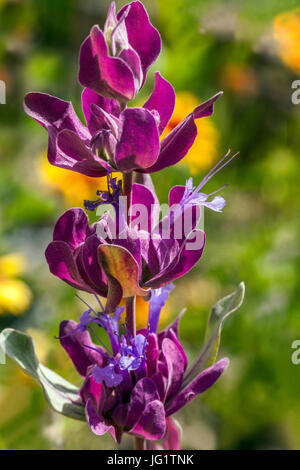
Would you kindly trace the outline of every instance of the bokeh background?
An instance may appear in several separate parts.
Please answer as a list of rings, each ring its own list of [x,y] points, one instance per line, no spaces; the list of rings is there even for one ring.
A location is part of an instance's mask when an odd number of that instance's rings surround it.
[[[181,335],[192,359],[200,348],[209,310],[220,297],[232,291],[242,279],[246,285],[245,305],[224,325],[220,356],[229,355],[232,365],[216,385],[177,416],[184,430],[183,449],[300,449],[300,367],[291,363],[292,342],[300,337],[300,259],[299,255],[300,107],[291,103],[292,82],[300,78],[300,2],[291,0],[151,0],[144,3],[163,38],[163,50],[158,62],[153,66],[146,85],[138,99],[142,102],[153,88],[153,72],[158,69],[176,87],[177,103],[168,131],[190,112],[196,104],[223,89],[225,95],[216,104],[214,117],[200,120],[198,127],[199,135],[192,150],[181,164],[153,176],[160,202],[166,202],[169,188],[175,184],[183,184],[191,172],[197,184],[216,160],[230,148],[241,156],[211,181],[208,191],[213,191],[230,181],[230,186],[223,191],[227,204],[223,214],[206,211],[205,224],[207,243],[204,256],[197,267],[177,285],[163,314],[162,322],[169,322],[185,305],[188,309],[181,326]],[[94,23],[103,25],[109,0],[0,0],[0,78],[7,84],[6,104],[0,106],[0,328],[11,327],[29,331],[35,339],[40,360],[74,383],[80,384],[80,379],[56,339],[59,320],[79,318],[82,308],[72,289],[50,275],[44,257],[44,251],[51,238],[54,223],[58,216],[69,206],[82,206],[83,199],[93,198],[97,189],[106,184],[71,172],[50,167],[46,160],[47,133],[23,112],[22,101],[26,91],[43,91],[71,101],[80,115],[81,88],[77,81],[78,48]],[[86,425],[54,414],[46,404],[39,387],[9,360],[6,365],[0,365],[0,449],[114,449],[115,445],[110,437],[96,438]],[[138,319],[142,326],[148,316],[143,302],[139,302]],[[126,438],[122,447],[131,446]],[[118,8],[127,2],[116,1]]]

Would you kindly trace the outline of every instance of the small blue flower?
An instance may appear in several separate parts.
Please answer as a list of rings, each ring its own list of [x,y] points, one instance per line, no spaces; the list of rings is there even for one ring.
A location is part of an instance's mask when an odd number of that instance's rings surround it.
[[[160,314],[163,307],[167,301],[169,295],[175,287],[174,283],[151,291],[151,297],[149,303],[149,310],[148,321],[150,332],[156,332],[158,326]]]
[[[128,346],[125,336],[122,336],[120,343],[120,352],[121,356],[118,362],[118,364],[121,370],[127,370],[131,371],[139,369],[145,360],[145,354],[147,343],[147,337],[139,333],[134,339],[130,337],[130,343]]]
[[[224,208],[226,203],[224,198],[220,196],[215,196],[212,201],[206,201],[213,193],[207,195],[207,194],[199,192],[202,186],[201,182],[198,187],[193,187],[193,179],[189,178],[186,183],[185,187],[185,191],[180,204],[185,207],[190,206],[204,206],[209,208],[217,212],[221,212]]]
[[[92,323],[96,321],[97,319],[92,314],[91,316],[92,309],[88,309],[87,311],[83,312],[79,319],[78,330],[82,332],[86,331],[86,330],[90,323]]]
[[[213,195],[226,187],[226,185],[214,192],[207,195],[207,194],[200,192],[200,191],[209,180],[217,173],[223,168],[230,163],[233,159],[237,157],[238,153],[230,157],[230,149],[226,154],[208,173],[197,187],[193,187],[193,179],[189,178],[186,182],[184,194],[180,203],[181,206],[204,206],[209,208],[217,212],[221,212],[224,208],[226,203],[224,198],[220,196],[216,196],[210,201],[206,200]]]
[[[103,382],[104,381],[108,387],[115,387],[119,385],[122,381],[124,377],[116,372],[115,373],[115,369],[116,365],[114,361],[111,361],[106,367],[102,368],[98,366],[93,367],[92,375],[95,381],[99,384]]]

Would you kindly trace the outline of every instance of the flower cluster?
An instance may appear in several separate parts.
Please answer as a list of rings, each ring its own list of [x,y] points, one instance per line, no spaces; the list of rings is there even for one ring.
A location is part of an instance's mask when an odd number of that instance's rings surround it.
[[[179,432],[171,416],[214,384],[228,365],[228,358],[215,362],[219,343],[221,323],[226,316],[238,307],[224,298],[214,310],[208,326],[208,341],[194,364],[188,368],[188,359],[178,336],[179,316],[165,331],[157,331],[161,311],[174,287],[172,282],[192,269],[202,256],[205,243],[205,235],[199,224],[204,206],[219,213],[225,208],[225,199],[219,195],[202,193],[203,186],[233,158],[227,153],[197,186],[190,177],[185,185],[170,188],[168,212],[161,218],[158,200],[149,175],[181,161],[192,146],[197,134],[196,121],[213,113],[215,103],[222,93],[217,94],[198,106],[165,137],[161,138],[174,110],[175,92],[171,84],[156,71],[154,90],[142,107],[129,107],[127,103],[135,97],[145,82],[148,70],[160,54],[161,40],[158,31],[153,27],[142,2],[134,1],[116,13],[115,3],[111,4],[103,31],[95,25],[81,47],[79,61],[79,81],[83,85],[82,104],[86,125],[79,120],[70,102],[42,93],[29,93],[25,98],[25,111],[49,132],[48,159],[52,165],[77,172],[92,178],[107,176],[107,191],[98,190],[96,201],[84,200],[84,206],[87,212],[112,207],[114,212],[105,211],[92,226],[85,210],[77,208],[68,209],[56,223],[52,240],[46,250],[46,257],[51,273],[76,289],[95,295],[100,308],[88,307],[77,322],[62,321],[58,338],[84,381],[79,392],[64,381],[54,401],[52,397],[56,386],[45,368],[30,373],[40,381],[50,402],[57,411],[81,420],[82,408],[93,432],[100,436],[108,431],[119,444],[124,432],[146,441],[145,448],[156,448],[161,438],[165,449],[179,449]],[[148,328],[136,331],[135,300],[137,296],[143,297],[149,304]],[[102,338],[104,329],[111,345],[107,347]],[[11,331],[4,334],[8,352]],[[126,302],[126,322],[120,319]],[[114,171],[122,174],[121,181],[113,176]],[[11,355],[15,358],[19,355],[14,351]],[[51,382],[51,392],[46,393]]]
[[[166,329],[157,334],[156,327],[161,308],[166,301],[171,288],[169,287],[153,291],[150,301],[149,329],[139,330],[134,339],[129,332],[120,337],[118,332],[121,310],[117,309],[113,316],[105,319],[105,314],[88,311],[81,317],[79,324],[72,321],[62,321],[60,328],[60,341],[84,380],[80,393],[82,401],[85,405],[87,418],[93,432],[98,435],[109,432],[119,443],[124,432],[140,436],[148,440],[158,440],[166,435],[167,430],[172,433],[176,448],[179,448],[179,435],[171,416],[214,384],[228,365],[228,359],[224,358],[210,367],[200,371],[192,378],[186,377],[188,360],[185,351],[178,338],[179,317]],[[94,344],[89,333],[98,338],[91,325],[93,323],[98,324],[106,330],[111,342],[111,352],[104,346]]]

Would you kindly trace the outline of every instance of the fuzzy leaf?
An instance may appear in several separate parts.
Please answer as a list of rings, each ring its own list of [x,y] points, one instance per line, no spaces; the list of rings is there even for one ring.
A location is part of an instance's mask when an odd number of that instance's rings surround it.
[[[197,376],[201,371],[215,363],[219,349],[222,325],[225,319],[242,305],[245,292],[245,286],[243,282],[241,282],[236,291],[218,301],[212,309],[208,321],[205,337],[204,345],[198,357],[186,372],[184,381],[184,385]]]
[[[0,334],[0,346],[6,354],[10,357],[28,374],[38,380],[42,387],[46,398],[49,403],[55,411],[71,418],[85,421],[85,416],[84,407],[78,395],[79,389],[51,370],[39,363],[32,338],[24,332],[12,329],[5,329]]]

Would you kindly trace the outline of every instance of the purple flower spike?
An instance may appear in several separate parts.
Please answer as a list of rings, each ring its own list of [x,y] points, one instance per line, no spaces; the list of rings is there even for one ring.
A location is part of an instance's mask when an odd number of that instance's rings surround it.
[[[87,221],[87,217],[82,209],[71,209],[61,216],[54,229],[54,239],[49,245],[46,251],[46,256],[51,272],[58,277],[77,289],[95,293],[107,298],[106,312],[112,313],[118,306],[122,298],[137,295],[149,297],[150,289],[157,289],[186,274],[200,259],[204,250],[205,240],[204,232],[195,229],[198,218],[193,218],[186,230],[177,234],[171,223],[169,235],[165,236],[160,223],[156,232],[153,226],[154,214],[151,207],[157,200],[156,196],[145,186],[133,183],[132,192],[132,201],[136,204],[146,205],[148,212],[145,222],[147,226],[140,228],[134,215],[131,217],[132,227],[128,227],[125,220],[120,225],[117,218],[115,223],[110,216],[105,215],[96,223],[89,227]],[[180,202],[184,193],[184,187],[176,187],[176,199],[172,190],[172,202]],[[156,306],[152,313],[151,324],[154,332],[158,315]],[[184,221],[185,211],[191,208],[179,205],[180,213]],[[117,183],[112,178],[112,184],[119,188]],[[108,225],[109,231],[104,230]],[[122,230],[118,231],[118,224]]]
[[[29,93],[25,99],[25,111],[48,130],[49,135],[48,158],[51,164],[93,177],[98,177],[114,171],[130,172],[134,170],[138,172],[153,173],[178,162],[184,157],[193,143],[198,131],[194,120],[213,114],[214,101],[220,97],[222,93],[218,94],[198,107],[168,135],[160,143],[159,136],[167,124],[174,109],[175,95],[171,85],[157,73],[153,92],[143,108],[128,108],[121,112],[119,104],[113,99],[102,97],[90,89],[83,90],[82,99],[83,109],[88,128],[84,126],[76,115],[71,103],[59,99],[42,93]]]
[[[228,359],[223,359],[202,372],[192,380],[185,383],[184,376],[187,366],[187,357],[171,325],[163,334],[150,333],[144,330],[137,331],[137,335],[134,339],[127,330],[118,343],[118,349],[112,354],[105,354],[102,350],[98,352],[95,345],[86,347],[77,342],[79,348],[77,355],[68,343],[62,343],[77,367],[83,352],[89,356],[85,358],[84,371],[86,376],[80,395],[86,407],[87,418],[93,433],[100,435],[108,431],[119,443],[124,432],[145,438],[150,441],[155,441],[164,438],[164,449],[179,449],[179,430],[170,416],[213,385],[222,374],[228,364]],[[92,344],[86,331],[84,341],[87,345]],[[76,323],[72,322],[72,328],[76,330]],[[177,327],[175,323],[174,327],[177,332]],[[156,447],[154,443],[150,448]]]

